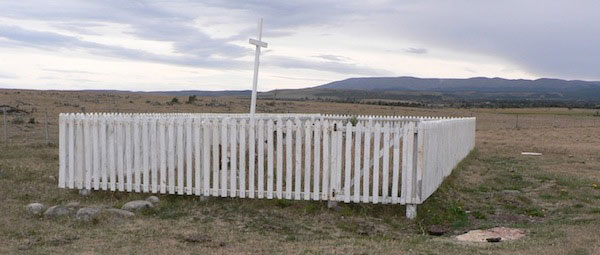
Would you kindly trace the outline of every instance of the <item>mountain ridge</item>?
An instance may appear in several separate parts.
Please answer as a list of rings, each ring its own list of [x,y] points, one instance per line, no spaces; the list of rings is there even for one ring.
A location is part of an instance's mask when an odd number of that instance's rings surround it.
[[[405,90],[428,91],[478,90],[493,91],[533,91],[537,92],[544,91],[549,92],[579,89],[600,88],[600,81],[565,80],[550,78],[542,78],[533,80],[523,79],[514,79],[478,77],[466,78],[419,78],[406,76],[400,77],[368,77],[350,78],[317,86],[312,88],[343,89],[378,90]]]

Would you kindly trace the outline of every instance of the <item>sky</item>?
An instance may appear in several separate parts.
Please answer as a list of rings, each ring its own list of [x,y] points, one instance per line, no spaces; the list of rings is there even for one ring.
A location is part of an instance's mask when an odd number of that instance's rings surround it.
[[[600,1],[546,1],[514,0],[496,1],[454,0],[356,1],[352,0],[264,1],[255,0],[235,1],[184,1],[126,1],[118,0],[72,1],[0,0],[0,88],[76,90],[81,89],[109,89],[143,91],[178,90],[230,90],[251,89],[255,46],[248,44],[248,38],[257,38],[257,20],[264,18],[263,39],[269,46],[262,51],[259,78],[259,91],[314,86],[352,77],[407,76],[437,78],[499,77],[513,79],[535,79],[543,77],[600,81]]]

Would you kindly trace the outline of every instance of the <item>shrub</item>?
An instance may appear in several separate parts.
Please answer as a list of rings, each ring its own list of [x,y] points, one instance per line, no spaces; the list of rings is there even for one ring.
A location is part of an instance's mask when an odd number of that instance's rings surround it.
[[[20,115],[18,115],[14,117],[12,121],[13,124],[23,124],[24,122],[24,120],[22,116]]]
[[[175,97],[170,101],[166,103],[169,105],[180,104],[179,100],[177,100],[179,99]]]
[[[196,97],[198,96],[194,95],[190,95],[188,98],[187,102],[185,103],[188,104],[192,104],[196,102],[197,98]]]

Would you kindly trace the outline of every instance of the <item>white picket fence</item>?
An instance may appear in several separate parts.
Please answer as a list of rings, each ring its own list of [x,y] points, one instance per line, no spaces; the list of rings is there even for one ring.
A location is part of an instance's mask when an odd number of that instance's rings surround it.
[[[59,134],[59,187],[64,188],[228,197],[307,200],[329,200],[359,203],[383,203],[415,205],[421,203],[434,192],[451,170],[473,149],[475,138],[475,118],[450,118],[322,115],[318,114],[257,114],[253,122],[247,114],[125,114],[94,113],[90,114],[61,114]]]

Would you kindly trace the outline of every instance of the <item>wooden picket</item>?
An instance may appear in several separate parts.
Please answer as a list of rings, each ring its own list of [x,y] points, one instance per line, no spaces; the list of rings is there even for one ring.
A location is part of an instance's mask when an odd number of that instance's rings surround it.
[[[243,114],[94,114],[61,114],[59,120],[59,187],[66,188],[229,197],[307,200],[330,200],[359,203],[420,204],[433,193],[456,164],[473,149],[475,118],[441,118],[358,116],[353,123],[349,116],[327,115],[258,115],[254,120]]]
[[[286,179],[285,183],[286,191],[285,198],[288,199],[292,199],[292,170],[293,166],[292,161],[292,153],[293,149],[292,144],[292,139],[293,133],[292,124],[291,120],[287,120],[286,125]]]
[[[274,154],[273,149],[274,145],[273,136],[273,121],[268,119],[267,126],[267,179],[267,194],[266,198],[268,199],[272,199],[273,197],[273,180],[274,180],[273,176],[274,172]]]

